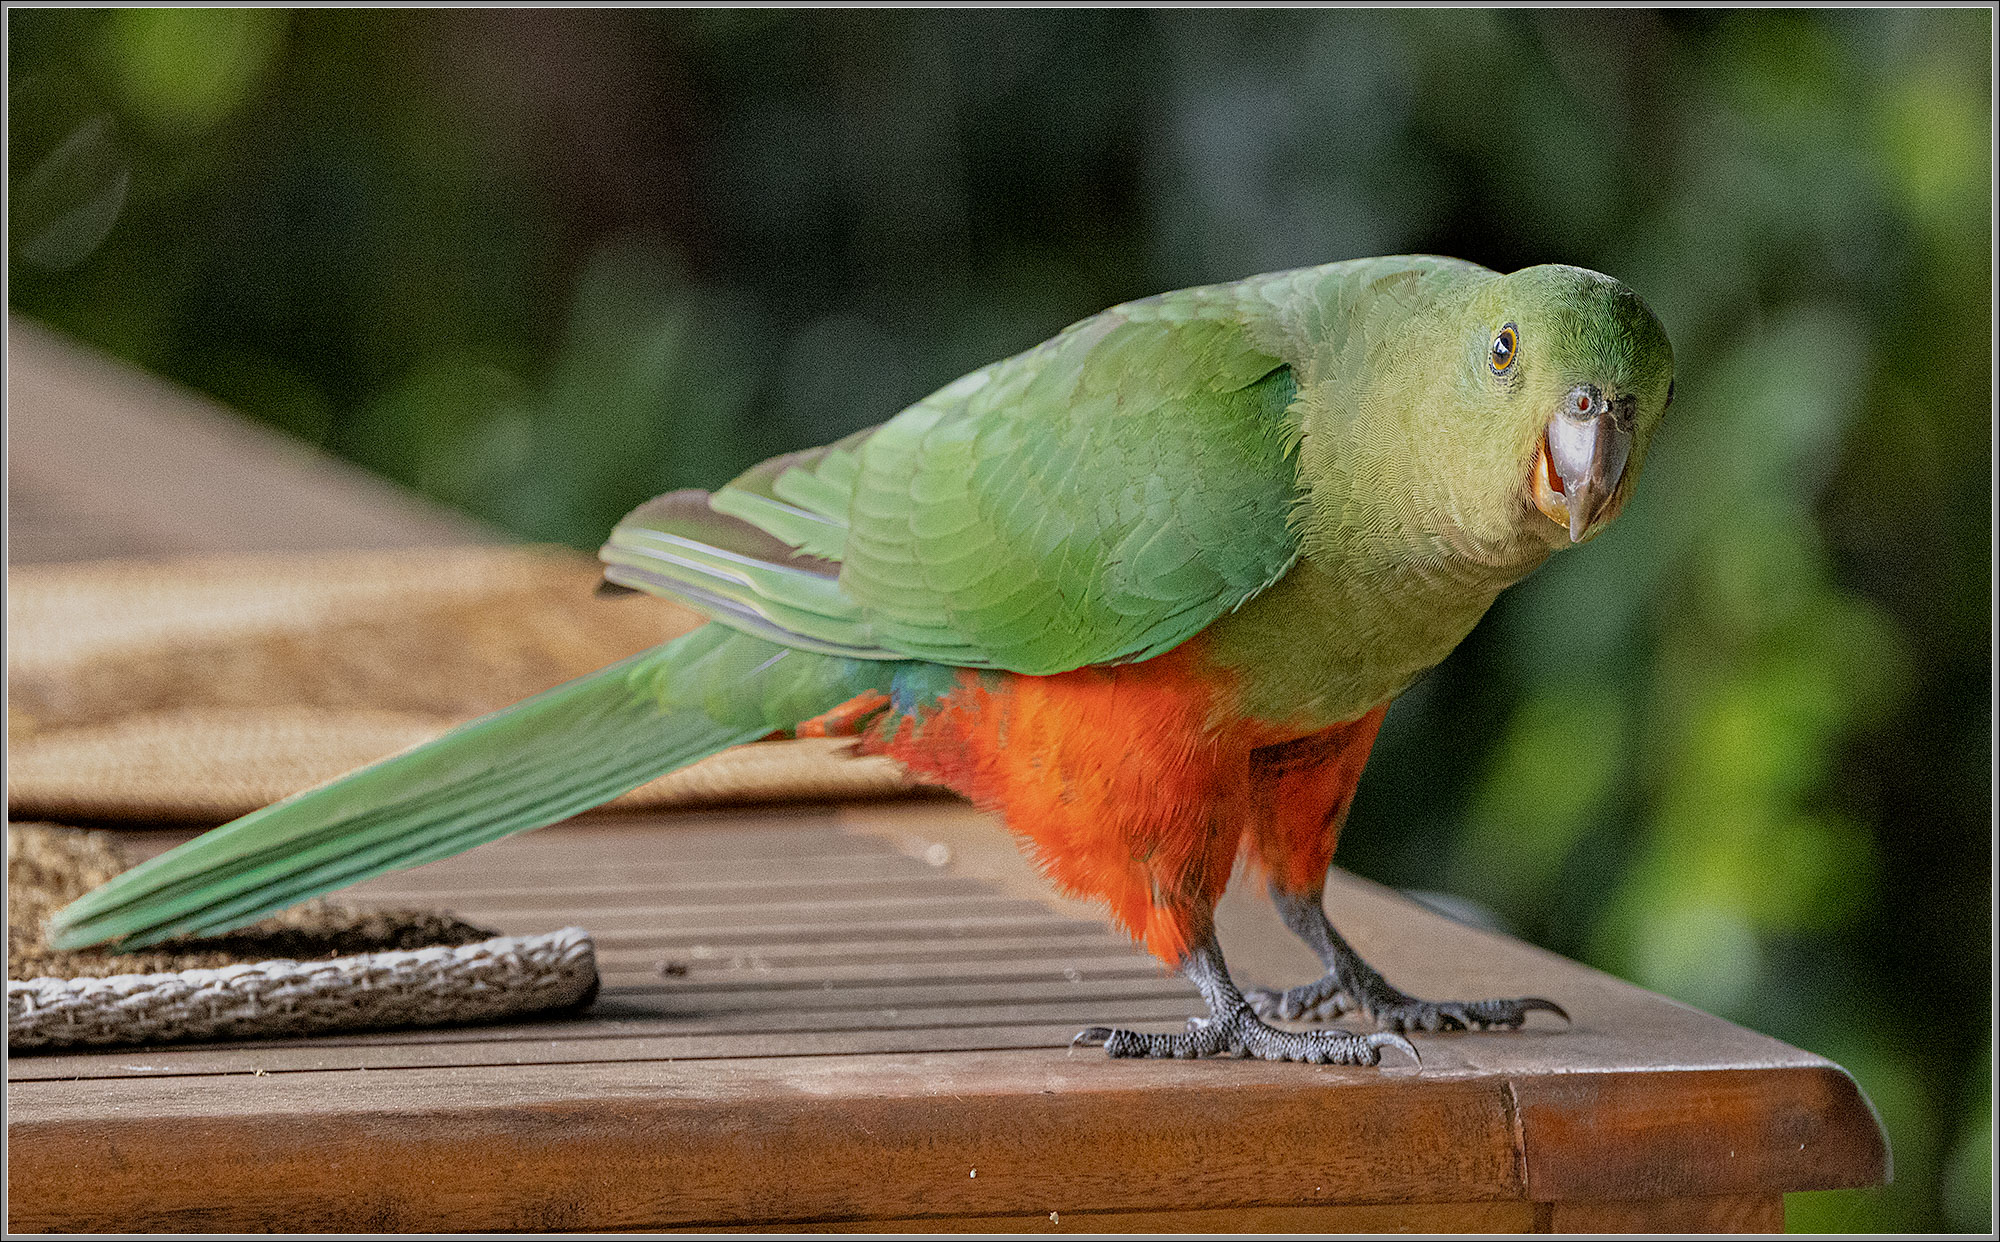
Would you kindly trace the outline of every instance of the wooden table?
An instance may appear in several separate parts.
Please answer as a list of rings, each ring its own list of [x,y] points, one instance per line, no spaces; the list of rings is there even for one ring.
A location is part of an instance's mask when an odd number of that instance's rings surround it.
[[[1374,885],[1335,873],[1328,906],[1357,948],[1403,986],[1430,996],[1547,995],[1571,1010],[1573,1028],[1539,1015],[1521,1032],[1417,1036],[1424,1065],[1359,1069],[1236,1061],[1118,1062],[1066,1043],[1080,1026],[1108,1022],[1174,1030],[1200,1003],[1086,908],[1051,896],[993,822],[952,800],[577,820],[351,890],[357,900],[441,906],[510,934],[582,925],[594,933],[605,987],[586,1013],[505,1026],[9,1058],[9,1229],[51,1231],[726,1229],[1065,1231],[1748,1231],[1781,1229],[1783,1191],[1881,1184],[1889,1166],[1880,1124],[1850,1078],[1832,1063],[1512,940],[1447,920]],[[1318,973],[1253,884],[1237,884],[1219,912],[1224,946],[1247,983],[1290,984]],[[17,477],[64,478],[50,463],[20,459],[27,436],[15,439]],[[22,416],[21,340],[13,331],[15,418]],[[43,509],[106,512],[89,494]],[[143,546],[174,546],[169,520]]]

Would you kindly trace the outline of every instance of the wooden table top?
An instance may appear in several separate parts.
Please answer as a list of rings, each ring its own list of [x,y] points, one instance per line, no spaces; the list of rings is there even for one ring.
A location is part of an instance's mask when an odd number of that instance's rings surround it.
[[[1451,921],[1368,882],[1334,873],[1328,908],[1354,946],[1403,988],[1432,997],[1547,995],[1570,1010],[1573,1026],[1536,1014],[1523,1031],[1418,1035],[1420,1070],[1391,1054],[1377,1070],[1239,1061],[1119,1062],[1067,1043],[1086,1024],[1176,1030],[1200,1000],[1084,906],[1052,896],[994,821],[953,800],[920,800],[577,820],[349,890],[357,901],[443,906],[509,934],[581,925],[594,934],[604,988],[580,1015],[496,1026],[9,1058],[9,1227],[15,1231],[704,1229],[1374,1231],[1777,1229],[1783,1191],[1881,1184],[1889,1174],[1881,1126],[1850,1078],[1834,1064],[1514,940]],[[94,515],[100,534],[66,543],[55,517],[16,555],[227,550],[151,502],[112,505],[35,435],[15,437],[15,478],[50,480],[37,513]],[[1245,985],[1290,985],[1319,973],[1253,883],[1237,883],[1217,913],[1225,952]],[[355,484],[352,529],[395,543],[435,516]],[[20,361],[67,358],[66,347],[12,326],[14,418],[37,382],[58,402],[84,399]],[[290,483],[310,492],[317,465]],[[155,849],[186,834],[150,833]]]
[[[1168,1031],[1201,1008],[1195,993],[1082,908],[1046,898],[1000,827],[955,801],[577,820],[349,890],[369,903],[442,905],[508,934],[584,925],[596,938],[604,987],[594,1007],[577,1016],[499,1026],[10,1058],[10,1223],[14,1229],[399,1230],[776,1227],[1137,1228],[1194,1211],[1236,1228],[1374,1228],[1391,1217],[1439,1228],[1549,1229],[1557,1204],[1701,1199],[1746,1214],[1781,1190],[1875,1184],[1887,1171],[1879,1127],[1848,1075],[1829,1062],[1510,939],[1447,920],[1367,882],[1336,874],[1328,904],[1357,947],[1403,986],[1427,995],[1547,994],[1571,1010],[1573,1028],[1539,1015],[1525,1031],[1417,1035],[1423,1067],[1341,1068],[1228,1060],[1129,1062],[1067,1045],[1078,1028],[1106,1021]],[[1252,885],[1237,885],[1223,911],[1223,942],[1249,983],[1287,983],[1317,972]]]

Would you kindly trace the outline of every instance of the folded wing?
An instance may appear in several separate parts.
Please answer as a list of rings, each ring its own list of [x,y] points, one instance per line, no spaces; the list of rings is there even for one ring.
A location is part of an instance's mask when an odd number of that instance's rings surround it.
[[[1282,576],[1298,553],[1288,519],[1295,497],[1293,373],[1254,318],[1267,303],[1248,283],[1185,291],[1113,308],[1036,347],[964,377],[888,421],[828,447],[766,461],[712,495],[674,493],[642,506],[620,524],[601,553],[612,582],[683,600],[723,623],[802,650],[867,659],[913,659],[1034,674],[1150,657],[1177,645]]]

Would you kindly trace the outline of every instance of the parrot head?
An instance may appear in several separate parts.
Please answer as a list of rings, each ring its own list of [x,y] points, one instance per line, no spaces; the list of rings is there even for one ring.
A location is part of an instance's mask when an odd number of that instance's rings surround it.
[[[1608,276],[1576,267],[1543,264],[1490,281],[1473,299],[1470,321],[1462,341],[1461,398],[1500,435],[1491,499],[1556,546],[1590,539],[1619,513],[1631,492],[1652,436],[1673,396],[1673,358],[1663,326],[1636,293]]]
[[[1662,325],[1634,291],[1606,275],[1567,265],[1541,265],[1505,275],[1481,271],[1474,279],[1455,279],[1463,269],[1444,269],[1434,294],[1401,302],[1415,308],[1405,319],[1376,314],[1377,327],[1340,337],[1338,358],[1363,349],[1365,361],[1345,371],[1330,367],[1300,389],[1302,444],[1300,477],[1307,497],[1299,516],[1308,555],[1321,559],[1379,545],[1391,559],[1408,554],[1485,566],[1511,581],[1555,551],[1592,538],[1623,510],[1673,392],[1673,354]],[[1382,282],[1385,300],[1419,283],[1402,272]],[[1365,305],[1354,318],[1370,324]]]

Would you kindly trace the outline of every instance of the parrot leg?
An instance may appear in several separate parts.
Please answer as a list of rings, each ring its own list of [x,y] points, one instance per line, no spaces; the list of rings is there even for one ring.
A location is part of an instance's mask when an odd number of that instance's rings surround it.
[[[1326,918],[1320,893],[1289,892],[1273,885],[1272,895],[1287,926],[1312,948],[1329,970],[1321,980],[1281,992],[1259,989],[1248,994],[1245,1002],[1263,1017],[1285,1019],[1330,1019],[1358,1009],[1385,1031],[1520,1028],[1529,1012],[1543,1009],[1569,1021],[1567,1013],[1552,1001],[1534,997],[1463,1002],[1422,1000],[1400,991],[1360,957]]]
[[[1190,949],[1180,972],[1199,988],[1210,1011],[1208,1018],[1192,1018],[1184,1034],[1151,1034],[1101,1027],[1088,1028],[1077,1035],[1072,1045],[1103,1046],[1110,1057],[1190,1058],[1216,1054],[1322,1064],[1377,1065],[1384,1047],[1396,1047],[1419,1061],[1415,1048],[1399,1034],[1379,1033],[1360,1035],[1336,1031],[1288,1032],[1271,1027],[1258,1018],[1230,978],[1219,946],[1212,935]]]

